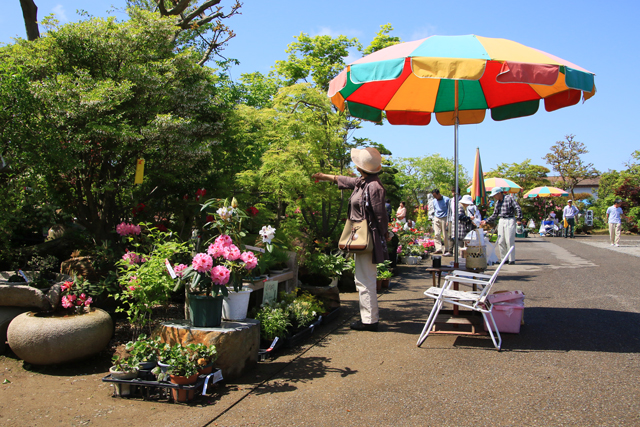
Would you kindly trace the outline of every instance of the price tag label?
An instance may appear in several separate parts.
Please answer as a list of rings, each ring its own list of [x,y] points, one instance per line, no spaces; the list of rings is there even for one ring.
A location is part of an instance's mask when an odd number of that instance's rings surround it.
[[[263,298],[262,303],[272,303],[276,302],[278,289],[278,281],[265,281],[263,289]]]
[[[168,259],[165,259],[165,263],[167,270],[169,273],[172,279],[175,279],[177,276]]]

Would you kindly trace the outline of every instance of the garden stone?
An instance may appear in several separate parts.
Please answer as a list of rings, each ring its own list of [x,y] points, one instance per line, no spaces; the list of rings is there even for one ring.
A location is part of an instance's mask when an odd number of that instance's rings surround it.
[[[37,309],[37,310],[48,311],[52,309],[50,301],[41,290],[29,286],[25,284],[0,284],[0,306],[27,307]]]
[[[20,314],[26,311],[27,309],[19,307],[4,307],[0,306],[0,354],[4,353],[6,349],[7,331],[9,325],[14,318]]]
[[[192,327],[187,320],[176,320],[164,323],[154,332],[163,342],[171,344],[179,343],[183,345],[194,344],[215,345],[218,355],[215,366],[221,370],[224,378],[229,380],[238,378],[256,365],[258,360],[258,352],[260,341],[260,330],[259,321],[252,319],[246,319],[241,322],[223,321],[220,327],[214,328]]]
[[[7,333],[7,338],[9,345],[14,353],[25,362],[37,365],[45,365],[69,362],[96,354],[103,350],[109,342],[113,333],[113,322],[109,314],[100,309],[92,308],[90,312],[78,315],[66,315],[62,314],[46,315],[30,312],[24,313],[13,319],[9,325]]]

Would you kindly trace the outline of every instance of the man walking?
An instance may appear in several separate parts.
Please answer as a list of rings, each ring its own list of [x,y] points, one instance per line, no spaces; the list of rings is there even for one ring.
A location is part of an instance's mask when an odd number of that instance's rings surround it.
[[[572,200],[568,200],[567,205],[563,209],[563,220],[566,220],[568,225],[564,230],[564,236],[565,238],[569,237],[569,229],[570,231],[570,237],[574,239],[575,215],[580,211],[573,205]]]
[[[516,224],[521,226],[522,220],[522,211],[514,196],[503,194],[501,187],[494,187],[489,195],[495,200],[495,207],[492,215],[485,220],[481,222],[481,226],[487,223],[493,223],[499,217],[498,228],[498,244],[502,260],[510,248],[515,245]],[[509,256],[509,264],[515,264],[515,248]]]
[[[621,206],[622,202],[620,199],[616,199],[614,205],[608,208],[606,212],[606,218],[609,226],[609,230],[611,246],[618,247],[620,238],[621,228],[621,217],[626,217],[623,213]]]
[[[444,256],[452,256],[450,250],[451,244],[448,233],[446,232],[450,198],[441,195],[439,189],[434,189],[431,193],[434,197],[433,201],[434,213],[433,225],[434,231],[435,250],[434,254],[442,254],[444,250]],[[444,249],[441,240],[441,239],[444,241]]]

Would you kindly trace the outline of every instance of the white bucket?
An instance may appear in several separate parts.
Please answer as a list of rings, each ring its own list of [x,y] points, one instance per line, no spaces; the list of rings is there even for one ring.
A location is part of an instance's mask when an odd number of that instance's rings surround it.
[[[222,316],[223,319],[228,320],[240,321],[246,318],[248,309],[250,294],[253,290],[249,288],[244,287],[240,292],[229,291],[229,295],[223,299]]]

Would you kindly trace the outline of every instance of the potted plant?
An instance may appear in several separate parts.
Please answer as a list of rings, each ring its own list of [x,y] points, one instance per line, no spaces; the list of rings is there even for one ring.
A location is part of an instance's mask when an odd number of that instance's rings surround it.
[[[195,383],[198,379],[197,362],[196,360],[197,354],[179,343],[177,343],[170,347],[169,356],[166,362],[169,366],[167,373],[172,384],[183,385],[190,385]],[[172,395],[174,400],[178,402],[186,402],[193,398],[195,393],[193,389],[186,390],[179,388],[172,388]]]
[[[207,345],[200,343],[196,344],[191,344],[187,345],[187,349],[195,355],[196,367],[199,374],[204,375],[212,373],[214,363],[217,359],[218,355],[215,345]]]
[[[389,269],[392,261],[386,260],[382,263],[377,264],[377,290],[379,291],[383,288],[389,288],[390,278],[394,275]]]
[[[61,286],[61,304],[63,308],[73,310],[74,313],[78,314],[82,314],[90,310],[90,305],[94,300],[84,292],[84,287],[86,284],[82,277],[78,278],[74,277],[73,280],[63,282]]]
[[[150,370],[156,367],[158,359],[158,348],[161,346],[160,337],[152,338],[147,338],[145,334],[141,334],[136,341],[127,343],[126,347],[127,351],[139,361],[139,366],[140,370]]]
[[[313,286],[335,286],[343,272],[350,268],[350,263],[342,255],[336,254],[328,254],[320,252],[316,252],[308,255],[305,261],[305,266],[307,273],[299,278],[304,283]]]
[[[291,325],[289,316],[285,309],[285,305],[280,303],[276,303],[272,304],[264,304],[257,312],[254,317],[254,318],[260,322],[260,334],[262,339],[271,343],[276,337],[283,338],[287,335],[287,330]]]
[[[112,379],[121,380],[130,380],[138,376],[138,359],[127,350],[125,346],[119,346],[112,358],[112,365],[109,370]],[[129,384],[115,383],[116,396],[129,396],[131,391]]]

